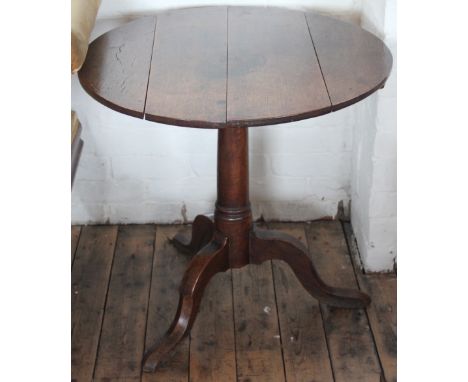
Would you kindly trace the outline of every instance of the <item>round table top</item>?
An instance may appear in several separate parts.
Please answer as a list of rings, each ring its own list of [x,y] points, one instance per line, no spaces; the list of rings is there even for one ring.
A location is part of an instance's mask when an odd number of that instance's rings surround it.
[[[244,127],[275,124],[319,116],[346,107],[368,96],[384,85],[392,67],[392,56],[385,44],[372,34],[355,25],[318,14],[271,7],[200,7],[172,10],[130,22],[99,37],[90,44],[86,61],[79,75],[82,86],[92,97],[112,109],[133,116],[172,125],[207,128]]]

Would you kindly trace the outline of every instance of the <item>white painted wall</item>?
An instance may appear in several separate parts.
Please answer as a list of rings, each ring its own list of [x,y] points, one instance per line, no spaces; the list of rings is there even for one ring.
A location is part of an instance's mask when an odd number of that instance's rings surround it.
[[[371,31],[383,39],[392,52],[394,61],[391,75],[386,84],[385,88],[355,106],[356,114],[356,122],[354,132],[353,154],[351,220],[363,264],[366,270],[371,271],[392,270],[396,261],[397,227],[397,192],[396,169],[397,160],[396,101],[397,54],[396,43],[396,0],[363,0],[361,22],[363,27]]]
[[[306,9],[311,8],[322,11],[331,11],[335,13],[354,14],[359,14],[361,10],[361,0],[229,0],[162,0],[158,1],[152,0],[103,0],[99,11],[98,18],[115,18],[148,14],[160,9],[214,5],[236,5],[240,6],[244,5],[265,6],[279,6],[300,9]]]
[[[76,110],[83,126],[83,137],[85,144],[72,195],[72,222],[79,224],[110,222],[115,223],[171,222],[190,221],[199,213],[211,213],[216,195],[216,131],[167,126],[137,119],[114,112],[95,101],[82,90],[77,78],[72,77],[72,108]],[[363,174],[378,173],[372,161],[366,161],[372,154],[376,139],[369,139],[368,130],[376,130],[377,99],[374,95],[365,105],[352,107],[317,118],[283,125],[250,128],[251,200],[255,219],[263,215],[266,220],[300,221],[336,216],[341,201],[348,215],[350,201],[353,196],[353,223],[360,248],[370,239],[371,228],[376,229],[368,212],[361,213],[361,208],[375,189],[366,183],[356,181]],[[93,38],[129,20],[137,15],[153,13],[162,8],[213,4],[279,5],[305,9],[317,9],[359,23],[363,2],[354,0],[242,1],[166,1],[141,0],[135,1],[103,0]],[[363,257],[364,263],[374,264],[373,257],[381,255],[368,250]],[[380,135],[379,140],[395,139],[390,130],[387,135]],[[374,211],[379,205],[378,197],[373,198]],[[371,245],[379,246],[379,240]]]

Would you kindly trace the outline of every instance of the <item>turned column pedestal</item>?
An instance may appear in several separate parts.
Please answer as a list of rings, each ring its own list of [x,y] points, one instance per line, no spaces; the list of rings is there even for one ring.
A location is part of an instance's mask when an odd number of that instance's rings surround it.
[[[168,358],[177,344],[188,334],[195,320],[204,290],[209,281],[216,273],[225,271],[231,268],[238,268],[251,264],[260,264],[267,260],[283,260],[290,266],[305,289],[321,302],[337,307],[348,308],[364,308],[370,303],[369,297],[360,291],[330,287],[321,280],[307,254],[307,249],[301,242],[281,232],[256,230],[253,225],[249,199],[248,170],[248,128],[227,128],[218,130],[218,181],[214,223],[208,218],[202,215],[197,216],[193,222],[192,235],[189,240],[178,234],[171,241],[181,251],[194,255],[181,283],[179,305],[174,319],[165,336],[147,351],[143,360],[143,369],[147,372],[153,372],[159,364]]]

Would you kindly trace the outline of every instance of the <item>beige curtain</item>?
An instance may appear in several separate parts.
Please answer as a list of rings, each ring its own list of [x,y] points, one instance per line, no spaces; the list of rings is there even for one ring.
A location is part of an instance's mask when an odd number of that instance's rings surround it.
[[[95,23],[96,17],[101,1],[102,0],[71,0],[71,72],[76,73],[81,67],[85,59],[88,47],[90,35]]]

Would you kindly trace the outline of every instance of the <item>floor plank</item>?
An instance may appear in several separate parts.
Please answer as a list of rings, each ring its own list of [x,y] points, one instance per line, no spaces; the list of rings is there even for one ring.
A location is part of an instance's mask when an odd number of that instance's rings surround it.
[[[148,303],[156,228],[154,225],[130,225],[120,227],[118,235],[113,268],[111,276],[95,373],[94,381],[140,381],[141,371],[141,360],[143,355]]]
[[[280,335],[273,283],[272,268],[271,262],[267,261],[261,265],[249,265],[240,269],[233,269],[233,289],[237,368],[238,381],[245,382],[259,382],[264,381],[268,382],[285,381],[284,369],[282,356]]]
[[[372,301],[371,305],[367,308],[367,313],[384,373],[386,382],[396,382],[397,378],[397,281],[396,274],[365,274],[360,271],[359,254],[352,228],[349,223],[344,223],[343,226],[349,250],[351,254],[358,279],[359,284],[361,289],[370,295]]]
[[[145,350],[165,334],[171,323],[176,312],[179,296],[179,285],[190,260],[190,256],[179,253],[167,240],[181,230],[181,226],[158,226],[156,236],[156,246],[153,267],[146,336]],[[186,337],[177,347],[172,358],[166,363],[157,368],[156,373],[143,373],[142,382],[157,382],[161,381],[176,382],[188,382],[189,358],[189,337]],[[190,227],[184,227],[183,230],[190,231]]]
[[[397,334],[396,330],[397,324],[397,308],[396,277],[387,275],[363,275],[360,281],[361,288],[371,296],[372,303],[367,310],[368,315],[375,342],[383,368],[386,382],[396,382],[397,378]]]
[[[232,292],[232,274],[230,270],[224,273],[217,274],[209,283],[203,297],[199,312],[191,332],[190,347],[190,382],[236,382],[236,363]]]
[[[92,380],[102,321],[103,314],[117,235],[117,226],[88,226],[82,228],[72,273],[71,322],[72,327],[71,372],[72,381],[87,382]]]
[[[74,260],[76,251],[81,231],[81,226],[79,226],[75,225],[71,227],[71,263],[73,267]]]
[[[273,261],[273,271],[284,357],[286,376],[287,382],[333,382],[333,375],[326,341],[319,303],[302,286],[288,265],[280,261]],[[278,230],[294,237],[307,245],[303,223],[293,224],[287,223],[268,224],[268,228]]]
[[[382,373],[366,314],[364,310],[332,308],[321,303],[321,308],[334,375],[336,382],[380,382]],[[321,221],[306,225],[307,238],[311,255],[318,272],[327,283],[337,287],[358,288],[353,268],[340,222],[336,221]]]

